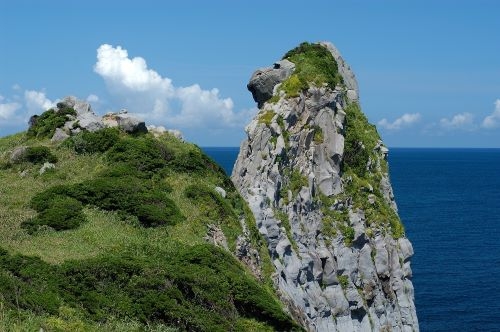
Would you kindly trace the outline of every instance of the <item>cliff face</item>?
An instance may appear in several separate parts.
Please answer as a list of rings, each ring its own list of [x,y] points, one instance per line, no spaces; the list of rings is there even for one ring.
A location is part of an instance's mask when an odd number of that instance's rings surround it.
[[[413,249],[400,222],[388,174],[387,157],[388,149],[383,145],[374,126],[370,125],[358,106],[358,89],[355,76],[331,43],[309,44],[305,43],[286,54],[282,60],[271,67],[258,70],[252,77],[248,86],[259,106],[259,112],[246,129],[248,137],[243,143],[232,175],[232,180],[251,208],[260,232],[265,237],[275,270],[274,283],[282,300],[296,320],[311,331],[418,331],[410,264]]]

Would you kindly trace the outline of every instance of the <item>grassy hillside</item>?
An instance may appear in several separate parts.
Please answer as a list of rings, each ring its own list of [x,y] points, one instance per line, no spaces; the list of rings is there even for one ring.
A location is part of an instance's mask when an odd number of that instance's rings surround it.
[[[131,136],[116,129],[106,129],[93,133],[83,132],[60,143],[53,143],[42,133],[51,132],[52,123],[46,122],[47,128],[40,128],[0,139],[0,282],[0,331],[38,331],[41,327],[46,331],[175,331],[179,330],[236,331],[292,330],[298,327],[283,311],[266,275],[270,262],[251,215],[245,204],[224,172],[195,145],[185,143],[167,134],[158,137],[148,134]],[[234,257],[237,237],[243,233],[242,222],[249,231],[252,245],[261,252],[264,277],[260,281]],[[208,243],[205,238],[209,228],[223,231],[228,249]],[[56,166],[41,173],[40,169],[46,161]],[[227,192],[226,199],[214,190],[217,185]]]

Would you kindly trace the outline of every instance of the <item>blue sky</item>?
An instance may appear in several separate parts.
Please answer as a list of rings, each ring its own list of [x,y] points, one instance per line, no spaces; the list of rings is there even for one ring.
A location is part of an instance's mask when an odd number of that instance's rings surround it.
[[[302,41],[331,41],[338,47],[358,78],[362,108],[371,122],[376,124],[386,144],[395,147],[500,147],[500,2],[492,0],[448,1],[255,1],[58,1],[0,0],[0,137],[26,129],[26,118],[68,95],[90,100],[95,111],[100,114],[125,108],[141,114],[148,123],[182,130],[186,139],[202,146],[238,146],[244,137],[244,127],[257,109],[245,85],[255,69],[269,65]]]

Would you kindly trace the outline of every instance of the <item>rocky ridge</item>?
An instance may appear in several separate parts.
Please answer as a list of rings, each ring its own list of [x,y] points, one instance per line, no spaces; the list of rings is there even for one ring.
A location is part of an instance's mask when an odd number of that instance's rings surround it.
[[[383,144],[373,126],[368,124],[357,103],[359,92],[354,74],[331,43],[302,44],[273,67],[260,69],[252,76],[248,87],[259,107],[259,112],[246,129],[248,138],[243,142],[232,175],[232,180],[249,205],[261,234],[265,237],[275,270],[274,282],[282,300],[296,320],[309,331],[419,331],[415,307],[410,259],[413,254],[412,245],[404,235],[404,230],[399,219],[389,178],[386,158],[388,150]],[[305,75],[301,61],[311,54],[321,54],[326,49],[329,54],[326,59],[342,78],[335,86],[320,82],[310,82],[296,94],[289,89]]]
[[[156,126],[152,125],[146,126],[143,120],[123,109],[118,112],[108,112],[102,117],[97,115],[93,110],[91,104],[84,100],[80,100],[73,96],[67,96],[60,101],[52,110],[56,113],[60,113],[67,109],[75,110],[74,114],[67,114],[65,122],[63,126],[57,128],[51,139],[52,143],[62,141],[71,136],[77,134],[83,130],[94,132],[104,128],[118,128],[128,133],[141,133],[152,132],[155,136],[167,132],[182,140],[182,134],[177,130],[168,130],[162,126]],[[34,126],[37,122],[39,115],[35,115],[30,118],[29,123],[30,128]]]

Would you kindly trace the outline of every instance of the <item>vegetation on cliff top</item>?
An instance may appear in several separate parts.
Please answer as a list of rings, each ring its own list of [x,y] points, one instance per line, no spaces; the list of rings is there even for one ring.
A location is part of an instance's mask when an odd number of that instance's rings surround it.
[[[230,253],[209,243],[204,239],[211,224],[224,232],[230,252],[235,252],[237,237],[242,234],[241,219],[245,220],[252,245],[262,253],[263,273],[270,273],[269,258],[250,211],[223,170],[194,145],[185,143],[167,134],[156,138],[149,134],[131,136],[116,129],[105,129],[92,133],[84,131],[60,143],[53,143],[48,139],[58,118],[49,111],[38,118],[36,129],[0,139],[0,244],[0,330],[15,330],[76,331],[203,330],[210,331],[296,329],[297,325],[283,311],[281,305],[268,283],[263,285]],[[14,162],[10,160],[11,152],[21,146],[27,147],[24,159]],[[55,162],[55,168],[40,175],[40,162]],[[227,192],[226,199],[214,190],[217,185]]]
[[[280,88],[285,92],[288,97],[295,97],[299,95],[300,91],[306,90],[310,83],[319,86],[325,84],[332,89],[344,81],[338,71],[338,67],[336,62],[329,50],[325,47],[319,44],[304,42],[297,47],[287,52],[282,59],[287,59],[295,64],[295,71],[288,79],[283,82]]]

